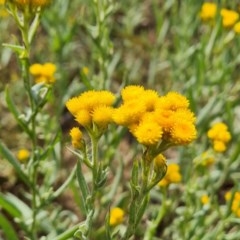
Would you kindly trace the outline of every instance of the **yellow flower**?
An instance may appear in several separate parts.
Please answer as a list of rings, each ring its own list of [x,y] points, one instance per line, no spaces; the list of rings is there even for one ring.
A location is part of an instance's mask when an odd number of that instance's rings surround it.
[[[139,122],[144,113],[146,109],[144,105],[140,102],[136,100],[132,100],[123,104],[118,108],[114,110],[113,117],[114,122],[119,125],[128,126]]]
[[[40,83],[51,84],[55,82],[54,74],[56,71],[56,65],[52,63],[46,63],[44,64],[35,64],[31,65],[29,70],[32,75],[34,76],[35,80],[36,83]]]
[[[210,200],[209,199],[208,195],[205,195],[201,196],[201,203],[204,205],[208,204]]]
[[[161,154],[157,155],[154,159],[154,171],[157,173],[161,173],[165,171],[167,166],[166,165],[166,159],[164,155]]]
[[[121,91],[121,95],[124,102],[131,100],[133,100],[137,98],[140,98],[142,93],[144,92],[144,88],[141,86],[135,85],[131,85],[126,87]]]
[[[83,135],[82,134],[82,133],[79,128],[75,127],[70,130],[70,135],[72,140],[72,144],[74,148],[80,148],[82,145],[81,140]]]
[[[173,163],[168,165],[167,172],[163,179],[160,181],[158,185],[161,187],[165,187],[172,183],[177,183],[181,182],[182,178],[182,176],[180,172],[180,168],[178,164]]]
[[[112,122],[112,120],[113,108],[108,106],[102,106],[95,108],[92,115],[92,119],[94,123],[95,123],[99,126],[104,128],[105,127],[111,122]]]
[[[240,22],[237,22],[234,26],[234,28],[233,28],[235,32],[235,33],[240,34]]]
[[[171,130],[171,141],[175,144],[182,144],[180,145],[188,144],[194,140],[195,140],[197,136],[197,132],[195,126],[191,122],[184,120],[180,120],[175,122]]]
[[[200,13],[200,15],[201,19],[205,21],[214,19],[216,15],[217,11],[217,5],[215,3],[205,2],[202,6]]]
[[[85,127],[90,125],[92,120],[92,118],[90,112],[84,109],[80,109],[82,110],[79,110],[76,116],[76,120],[81,126]]]
[[[207,133],[208,138],[212,140],[213,142],[213,147],[216,152],[224,152],[226,149],[226,145],[231,139],[231,135],[229,131],[228,130],[227,125],[221,122],[217,122],[219,123],[215,123]]]
[[[76,116],[78,112],[81,108],[81,102],[78,97],[74,97],[70,99],[66,102],[66,106],[70,113],[74,116]]]
[[[17,154],[17,157],[20,162],[26,162],[28,160],[30,156],[30,152],[26,149],[20,149]]]
[[[0,0],[0,4],[2,5],[5,4],[5,0]]]
[[[116,207],[110,210],[110,218],[109,222],[110,226],[114,226],[118,225],[122,223],[124,219],[124,214],[125,214],[123,210],[121,208],[117,207]]]
[[[171,110],[176,111],[177,109],[188,108],[189,106],[189,102],[186,97],[176,92],[170,92],[165,96],[160,97],[158,103],[158,107],[161,109],[167,110]]]
[[[138,142],[142,144],[147,146],[156,144],[161,140],[162,134],[163,133],[162,130],[161,126],[159,126],[156,122],[148,121],[142,121],[137,127],[133,134],[136,138]]]
[[[214,140],[213,143],[213,149],[217,152],[222,152],[226,151],[226,144],[224,142],[216,140]]]
[[[228,28],[234,26],[234,25],[237,21],[239,17],[239,14],[237,12],[230,10],[223,8],[225,9],[222,9],[220,13],[222,17],[222,23],[224,27]]]

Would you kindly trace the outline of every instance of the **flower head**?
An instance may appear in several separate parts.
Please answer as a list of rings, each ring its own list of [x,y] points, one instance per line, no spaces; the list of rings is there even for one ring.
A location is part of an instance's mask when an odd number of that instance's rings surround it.
[[[34,76],[36,84],[37,83],[42,83],[49,84],[53,84],[55,81],[54,73],[56,72],[56,65],[52,63],[38,64],[39,63],[31,65],[29,70],[32,75]]]
[[[177,183],[181,182],[182,178],[182,176],[180,172],[180,168],[178,164],[173,163],[168,165],[167,172],[163,179],[160,181],[158,185],[161,187],[165,187],[172,183]]]
[[[230,10],[224,8],[224,9],[221,10],[220,13],[222,17],[222,23],[224,27],[228,28],[234,26],[234,25],[237,21],[239,17],[239,14],[237,12]]]
[[[210,200],[208,195],[202,195],[201,198],[201,203],[204,205],[208,204]]]
[[[214,19],[216,15],[217,11],[217,5],[215,3],[205,2],[202,6],[200,13],[200,15],[201,19],[205,21]]]
[[[157,122],[147,121],[142,121],[137,127],[133,134],[137,138],[138,142],[142,144],[147,146],[156,144],[161,140],[162,134],[163,133],[162,130],[161,126],[156,123]]]
[[[122,223],[124,219],[124,214],[125,214],[123,210],[121,208],[117,207],[113,208],[110,211],[110,217],[109,222],[110,226],[114,226],[118,225]]]
[[[231,139],[231,135],[228,129],[227,125],[221,122],[217,122],[219,123],[215,123],[207,133],[209,139],[211,139],[213,143],[213,147],[216,152],[223,152],[226,150],[226,146],[227,144]]]
[[[234,26],[234,28],[233,28],[235,32],[235,33],[240,34],[240,22],[237,22]]]
[[[82,145],[81,141],[82,137],[82,133],[78,127],[75,127],[70,130],[70,135],[72,140],[72,144],[74,148],[80,148]]]
[[[26,162],[28,160],[30,156],[30,152],[26,149],[20,149],[17,154],[17,157],[20,162]]]

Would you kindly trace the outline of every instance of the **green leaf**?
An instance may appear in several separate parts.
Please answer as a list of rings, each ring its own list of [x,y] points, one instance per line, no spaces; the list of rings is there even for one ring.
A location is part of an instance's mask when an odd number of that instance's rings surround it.
[[[6,217],[0,213],[0,225],[2,230],[3,230],[5,237],[5,239],[14,240],[19,240],[15,231],[11,224],[7,219],[8,218],[4,218]]]
[[[77,170],[76,175],[77,173],[77,178],[79,186],[80,187],[82,196],[85,209],[86,209],[86,204],[87,206],[86,202],[88,198],[89,194],[89,191],[88,186],[85,179],[83,174],[80,160],[78,160],[77,166]]]
[[[20,164],[8,148],[0,141],[0,154],[13,166],[19,177],[23,180],[25,184],[29,186],[31,185],[29,180],[28,178],[22,170]]]
[[[21,213],[15,206],[12,202],[8,200],[7,196],[2,194],[1,192],[0,194],[0,207],[10,214],[11,216],[15,218],[19,218],[21,217]]]
[[[5,97],[8,108],[10,110],[14,117],[17,122],[22,128],[29,136],[32,136],[32,134],[29,128],[28,129],[28,125],[19,118],[20,115],[9,93],[8,87],[7,89],[6,87],[5,93]]]
[[[141,220],[144,213],[148,205],[149,199],[149,194],[147,194],[144,198],[141,204],[141,205],[138,210],[135,225],[136,223],[136,228],[137,226]]]

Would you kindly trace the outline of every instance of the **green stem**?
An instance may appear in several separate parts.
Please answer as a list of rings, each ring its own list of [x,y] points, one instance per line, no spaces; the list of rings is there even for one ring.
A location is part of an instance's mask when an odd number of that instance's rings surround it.
[[[144,237],[144,240],[149,240],[153,239],[153,238],[160,223],[165,215],[167,211],[166,196],[166,190],[164,189],[161,207],[159,211],[157,216],[147,229],[147,231]]]

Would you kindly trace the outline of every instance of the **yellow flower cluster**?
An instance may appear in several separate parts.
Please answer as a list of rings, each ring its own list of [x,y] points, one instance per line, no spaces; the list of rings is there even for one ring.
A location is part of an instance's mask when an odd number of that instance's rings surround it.
[[[117,207],[116,207],[110,210],[110,216],[109,225],[111,226],[115,226],[121,224],[123,222],[125,213],[124,212],[121,208]]]
[[[185,97],[175,92],[170,92],[165,96],[159,96],[157,92],[153,90],[146,90],[141,86],[134,86],[129,86],[123,89],[121,93],[123,102],[113,113],[113,119],[116,124],[126,126],[141,144],[148,146],[159,144],[162,140],[176,145],[187,144],[191,142],[196,138],[195,117],[193,113],[189,109],[189,102]]]
[[[20,149],[17,154],[17,157],[20,162],[26,162],[28,160],[30,156],[30,152],[26,149]]]
[[[212,127],[208,132],[207,134],[209,139],[211,139],[213,142],[213,149],[217,152],[224,152],[226,149],[226,145],[231,139],[231,135],[229,131],[228,132],[228,128],[224,123],[218,122],[220,123],[215,123]]]
[[[42,83],[49,84],[53,84],[55,81],[54,73],[56,72],[56,65],[52,63],[38,64],[39,63],[31,65],[29,70],[32,75],[34,76],[36,84],[37,83]]]
[[[201,19],[205,21],[212,20],[215,18],[217,11],[217,5],[214,3],[209,2],[205,2],[202,6],[200,13],[200,15]]]
[[[219,10],[222,19],[222,23],[223,27],[228,28],[232,28],[233,26],[233,30],[237,33],[240,33],[240,22],[237,22],[239,18],[239,16],[238,12],[224,8],[223,8]],[[218,7],[217,4],[209,2],[204,2],[206,3],[203,3],[200,13],[200,16],[203,21],[212,21],[214,20],[216,16],[218,11]]]
[[[157,184],[161,187],[166,187],[172,183],[177,183],[181,182],[182,178],[180,171],[180,168],[178,164],[173,163],[168,165],[166,176],[165,174],[164,178]]]
[[[236,193],[235,191],[232,202],[231,207],[232,212],[238,217],[240,217],[240,193],[238,190]],[[225,197],[226,201],[230,201],[232,197],[232,193],[231,192],[227,192],[225,195]]]
[[[112,106],[115,101],[115,96],[111,92],[103,90],[101,91],[92,90],[82,93],[80,96],[74,97],[67,101],[66,106],[70,113],[74,116],[76,121],[83,127],[92,127],[94,124],[101,128],[106,128],[109,123],[112,122],[112,118],[113,108]]]

